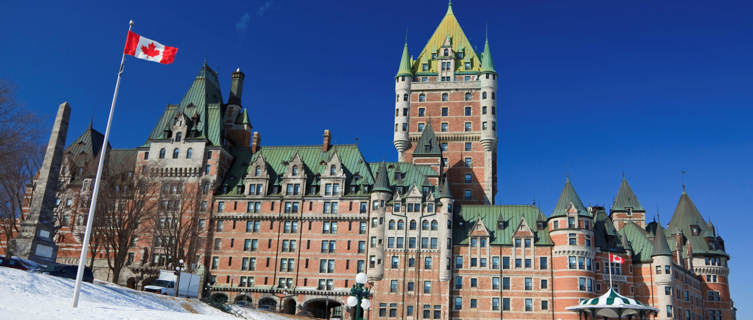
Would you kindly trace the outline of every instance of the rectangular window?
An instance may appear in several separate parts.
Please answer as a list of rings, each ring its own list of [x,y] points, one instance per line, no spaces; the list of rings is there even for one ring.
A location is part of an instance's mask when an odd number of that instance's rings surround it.
[[[532,278],[526,277],[524,280],[524,290],[532,290]]]
[[[547,257],[540,257],[540,261],[539,266],[541,270],[544,270],[548,268],[548,261]]]
[[[465,122],[464,125],[464,131],[469,132],[467,131],[471,131],[471,122]]]
[[[503,257],[503,269],[510,269],[510,257]]]
[[[548,310],[548,300],[542,300],[541,303],[541,310]]]
[[[390,292],[397,292],[398,288],[398,284],[397,280],[391,280],[390,283]]]
[[[462,269],[463,267],[463,257],[461,256],[456,256],[455,259],[455,269]]]
[[[454,309],[457,310],[461,310],[462,308],[462,297],[458,296],[455,297],[454,305]]]
[[[473,109],[469,106],[466,106],[464,110],[465,117],[466,116],[471,116],[472,110]]]
[[[456,290],[458,290],[462,289],[462,277],[460,276],[456,276],[455,279],[454,286]]]
[[[532,311],[533,309],[533,300],[530,298],[526,298],[525,301],[525,311]]]
[[[509,311],[510,309],[510,298],[503,298],[503,310],[505,311]]]
[[[510,278],[508,277],[503,277],[502,280],[503,290],[509,290],[510,288]]]
[[[492,277],[492,289],[496,290],[499,289],[499,282],[500,278],[498,277]]]
[[[425,108],[418,108],[418,116],[423,117],[425,116]]]
[[[431,294],[431,281],[424,281],[423,286],[423,293],[426,294]]]
[[[548,280],[544,279],[541,279],[540,282],[540,289],[547,289],[548,287]]]
[[[443,107],[441,110],[441,115],[444,116],[448,116],[448,109],[447,107]]]

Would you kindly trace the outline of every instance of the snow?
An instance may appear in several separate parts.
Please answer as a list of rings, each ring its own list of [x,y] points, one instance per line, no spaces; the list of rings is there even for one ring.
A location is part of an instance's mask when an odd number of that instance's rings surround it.
[[[291,319],[280,315],[233,306],[232,313],[225,313],[196,299],[177,298],[138,291],[108,283],[82,283],[78,308],[72,308],[72,298],[75,280],[8,268],[0,266],[0,318],[8,316],[13,319],[36,320],[71,319],[113,320],[126,319],[159,319],[172,320],[197,319],[210,320],[241,319],[266,320]]]

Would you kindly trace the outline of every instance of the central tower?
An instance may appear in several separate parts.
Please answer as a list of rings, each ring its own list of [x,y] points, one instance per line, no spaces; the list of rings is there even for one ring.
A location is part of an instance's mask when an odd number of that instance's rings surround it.
[[[442,151],[441,174],[447,176],[452,196],[461,204],[493,204],[497,188],[496,182],[497,146],[497,74],[493,66],[488,39],[484,42],[484,51],[480,54],[476,53],[454,15],[450,4],[445,15],[423,49],[415,60],[410,57],[407,40],[404,46],[398,71],[395,77],[395,110],[394,143],[400,162],[411,162],[416,145],[424,129],[430,124],[434,129]]]

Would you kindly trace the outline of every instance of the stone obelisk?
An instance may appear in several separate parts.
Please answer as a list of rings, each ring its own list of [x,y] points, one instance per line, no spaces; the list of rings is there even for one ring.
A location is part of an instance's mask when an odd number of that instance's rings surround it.
[[[21,223],[20,233],[14,241],[16,255],[41,263],[55,263],[57,252],[57,247],[54,241],[55,226],[54,211],[56,204],[56,195],[68,126],[71,108],[68,102],[64,102],[59,106],[43,162],[36,180],[32,196],[29,215]]]

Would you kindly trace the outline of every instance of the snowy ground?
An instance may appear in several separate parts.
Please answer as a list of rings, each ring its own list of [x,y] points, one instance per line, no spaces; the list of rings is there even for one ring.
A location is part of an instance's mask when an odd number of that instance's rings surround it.
[[[115,320],[122,319],[156,319],[177,320],[200,319],[209,320],[242,319],[265,320],[290,319],[279,315],[234,307],[234,315],[222,312],[195,299],[174,298],[129,289],[111,284],[101,283],[92,284],[84,282],[81,291],[78,309],[72,308],[72,294],[75,282],[73,280],[8,268],[0,267],[0,318],[32,320],[73,319]]]

